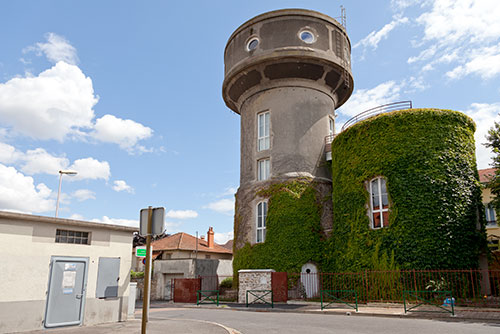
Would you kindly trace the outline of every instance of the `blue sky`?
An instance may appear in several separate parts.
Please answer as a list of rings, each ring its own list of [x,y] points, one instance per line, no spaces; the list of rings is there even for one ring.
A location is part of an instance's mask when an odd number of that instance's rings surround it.
[[[239,183],[239,117],[225,106],[221,96],[224,47],[231,33],[243,22],[266,11],[285,8],[305,8],[319,11],[333,17],[340,17],[340,4],[346,8],[348,32],[352,47],[352,65],[355,89],[351,98],[339,111],[337,129],[350,117],[369,108],[395,101],[412,100],[414,107],[434,107],[463,111],[476,121],[477,160],[479,168],[488,168],[491,153],[481,144],[489,127],[499,120],[500,102],[500,2],[491,0],[377,1],[232,1],[0,1],[0,210],[54,216],[59,169],[76,169],[78,176],[64,176],[59,217],[131,225],[137,224],[140,209],[149,206],[165,206],[167,213],[167,232],[205,233],[213,225],[217,242],[223,242],[232,236],[234,195]]]

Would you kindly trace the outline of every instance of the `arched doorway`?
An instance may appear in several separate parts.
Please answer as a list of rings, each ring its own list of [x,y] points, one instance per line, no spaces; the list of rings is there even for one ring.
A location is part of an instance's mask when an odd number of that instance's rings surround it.
[[[318,270],[316,265],[312,263],[307,263],[302,266],[301,273],[301,282],[305,290],[306,297],[309,298],[317,297],[319,293],[319,283]]]

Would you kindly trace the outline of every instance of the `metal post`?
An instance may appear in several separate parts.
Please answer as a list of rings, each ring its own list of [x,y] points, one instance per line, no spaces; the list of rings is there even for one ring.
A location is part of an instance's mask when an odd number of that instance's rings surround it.
[[[55,216],[57,219],[58,215],[59,204],[61,188],[62,180],[62,176],[63,174],[59,172],[60,176],[58,191],[57,199],[56,203],[56,207]]]
[[[150,205],[148,208],[148,223],[146,241],[146,259],[145,274],[144,285],[143,300],[142,321],[141,334],[146,334],[146,330],[148,318],[148,314],[150,298],[150,292],[151,270],[151,250],[152,228],[152,208]]]

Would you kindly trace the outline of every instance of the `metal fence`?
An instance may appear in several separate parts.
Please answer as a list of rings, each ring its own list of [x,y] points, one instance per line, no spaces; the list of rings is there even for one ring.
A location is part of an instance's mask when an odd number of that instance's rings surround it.
[[[345,122],[341,130],[341,132],[345,130],[352,125],[358,122],[373,116],[383,113],[400,110],[407,109],[412,109],[412,101],[399,101],[401,102],[396,102],[375,107],[367,110],[356,115],[350,119]]]
[[[288,274],[289,299],[300,299],[319,300],[321,290],[350,290],[355,291],[359,302],[363,303],[372,302],[403,302],[403,291],[433,291],[450,290],[456,300],[456,304],[460,306],[483,306],[500,307],[500,270],[491,270],[487,271],[477,270],[399,270],[397,271],[371,271],[340,273],[308,273]]]

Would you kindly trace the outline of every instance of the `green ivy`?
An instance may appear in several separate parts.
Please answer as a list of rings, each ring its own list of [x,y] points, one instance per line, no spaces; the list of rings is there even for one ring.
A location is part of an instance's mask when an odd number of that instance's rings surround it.
[[[482,212],[481,195],[476,166],[474,138],[475,123],[463,113],[447,110],[425,109],[413,109],[389,113],[370,118],[352,126],[337,136],[332,143],[333,231],[325,246],[322,271],[347,271],[365,269],[381,269],[380,263],[374,263],[374,252],[383,257],[387,267],[398,266],[402,269],[446,269],[477,268],[479,254],[485,248],[484,216]],[[370,221],[367,212],[369,196],[366,186],[371,179],[380,175],[386,179],[390,203],[389,227],[375,230],[370,228]],[[476,227],[479,221],[481,228],[478,232]]]
[[[266,242],[253,245],[247,244],[235,252],[233,261],[234,277],[237,277],[238,269],[262,269],[271,268],[277,271],[299,272],[303,264],[309,261],[319,261],[322,251],[322,235],[320,221],[322,207],[320,195],[315,189],[315,183],[307,179],[298,179],[290,182],[275,184],[258,192],[259,196],[268,197],[268,209],[266,225]]]

